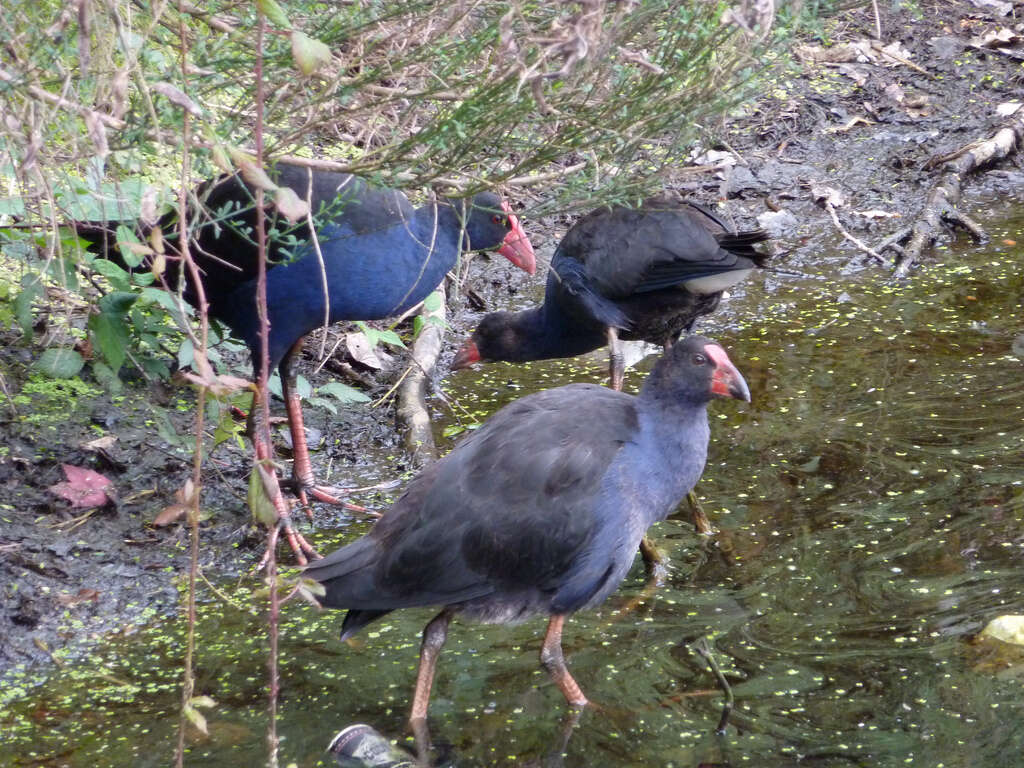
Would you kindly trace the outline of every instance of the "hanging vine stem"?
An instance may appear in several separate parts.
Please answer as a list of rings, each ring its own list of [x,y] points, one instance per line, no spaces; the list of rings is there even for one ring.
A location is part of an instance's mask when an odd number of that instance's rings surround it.
[[[254,444],[271,445],[268,384],[269,376],[269,329],[266,283],[266,254],[267,250],[263,187],[256,187],[256,228],[258,247],[257,303],[260,326],[260,354],[256,387],[262,417],[254,420]],[[277,580],[276,547],[280,525],[271,525],[269,529],[266,560],[267,580],[269,591],[268,637],[269,648],[267,661],[268,675],[268,723],[267,727],[268,767],[277,768],[279,741],[276,728],[279,688],[279,671],[278,667],[280,598],[277,592]],[[258,16],[255,57],[256,101],[255,106],[255,142],[257,167],[263,167],[265,87],[263,64],[266,18],[261,9]]]
[[[266,735],[267,753],[267,765],[271,768],[278,768],[278,696],[281,684],[278,668],[278,645],[281,614],[281,599],[278,593],[278,558],[276,554],[280,524],[271,524],[267,536],[266,561],[266,578],[270,604],[267,619],[268,652],[266,662],[268,690]],[[267,384],[270,377],[269,324],[266,305],[266,213],[263,207],[263,187],[257,186],[256,191],[256,231],[259,250],[259,270],[256,286],[256,303],[259,315],[259,374],[256,379],[257,395],[262,418],[254,421],[254,444],[270,445],[270,400]],[[256,30],[256,166],[263,168],[263,113],[266,95],[263,77],[263,44],[266,33],[266,15],[260,10]]]
[[[202,449],[205,416],[206,386],[199,386],[195,418],[195,444],[192,463],[191,492],[185,500],[189,507],[188,514],[190,553],[187,599],[187,634],[182,687],[182,704],[175,757],[176,768],[183,768],[187,725],[191,722],[205,732],[205,722],[195,709],[194,698],[195,677],[194,673],[195,635],[197,617],[196,604],[196,589],[199,566],[199,528],[201,489]],[[206,359],[209,327],[206,299],[198,268],[192,258],[188,243],[187,231],[188,221],[187,210],[191,176],[191,156],[188,149],[190,142],[191,117],[187,110],[183,110],[182,138],[183,146],[178,202],[178,231],[181,258],[197,290],[200,326],[196,355],[200,359]],[[183,24],[179,30],[181,58],[180,63],[183,80],[187,77],[188,39]]]

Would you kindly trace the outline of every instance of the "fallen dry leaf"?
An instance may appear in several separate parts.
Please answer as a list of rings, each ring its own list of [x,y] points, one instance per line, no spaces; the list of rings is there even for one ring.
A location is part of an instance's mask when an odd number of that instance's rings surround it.
[[[970,44],[977,47],[982,48],[1002,49],[1015,47],[1024,41],[1020,34],[1006,27],[991,31],[971,39]]]
[[[153,521],[153,525],[158,526],[168,525],[189,512],[194,503],[195,485],[190,477],[185,482],[183,486],[174,492],[175,502],[161,510]]]
[[[837,208],[845,205],[845,199],[840,191],[822,184],[814,183],[810,189],[812,199],[819,204],[829,204]]]
[[[370,343],[366,336],[362,331],[345,333],[345,339],[348,352],[352,359],[369,368],[374,369],[381,369],[382,363],[375,349]]]
[[[61,465],[68,480],[51,486],[47,489],[70,502],[73,508],[89,508],[101,506],[111,501],[107,491],[112,485],[112,481],[100,473],[87,469],[66,464]]]
[[[97,589],[81,588],[75,595],[64,593],[56,596],[57,601],[64,606],[69,606],[84,602],[96,602],[100,593]]]
[[[82,447],[87,450],[94,451],[102,451],[111,449],[117,441],[117,435],[107,435],[84,443],[83,442]]]

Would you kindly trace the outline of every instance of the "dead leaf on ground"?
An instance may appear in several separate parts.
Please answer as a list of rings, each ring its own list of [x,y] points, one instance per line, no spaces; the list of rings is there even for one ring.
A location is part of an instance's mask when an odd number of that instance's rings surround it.
[[[66,464],[61,464],[67,480],[50,486],[48,490],[60,497],[68,500],[73,508],[89,508],[103,506],[111,500],[108,490],[112,485],[112,480],[99,473],[88,469]]]
[[[118,439],[116,435],[107,435],[102,437],[83,443],[81,447],[87,450],[98,452],[108,450],[114,446]]]
[[[869,63],[892,67],[909,62],[913,54],[898,40],[883,46],[874,41],[865,38],[857,41],[827,47],[806,45],[796,46],[793,51],[797,57],[804,61],[823,64],[858,63]]]
[[[837,208],[845,205],[845,198],[839,190],[822,184],[811,184],[810,192],[813,200],[817,203],[822,205],[829,204]]]
[[[352,359],[367,367],[374,369],[381,369],[382,363],[375,349],[370,343],[363,331],[346,333],[345,339],[348,352]]]
[[[69,594],[65,593],[56,595],[56,599],[61,605],[70,606],[85,602],[96,602],[100,593],[97,589],[82,588],[75,594]]]
[[[1005,102],[997,105],[996,110],[997,114],[1004,117],[1008,117],[1014,115],[1021,107],[1024,103],[1017,101],[1011,101],[1009,102]]]
[[[154,519],[153,524],[158,527],[168,525],[189,512],[194,503],[195,485],[190,477],[185,482],[183,486],[174,492],[175,503],[163,508]]]
[[[920,93],[908,93],[897,83],[892,83],[884,89],[885,94],[891,99],[905,108],[909,116],[915,118],[930,115],[930,107],[928,95]]]
[[[864,67],[857,66],[849,63],[843,63],[838,67],[838,71],[845,76],[853,80],[857,86],[862,87],[867,84],[869,78],[867,72]]]
[[[995,49],[1012,48],[1020,45],[1024,40],[1024,38],[1017,32],[1007,27],[1003,27],[997,30],[991,30],[981,35],[972,38],[970,44],[974,47]]]

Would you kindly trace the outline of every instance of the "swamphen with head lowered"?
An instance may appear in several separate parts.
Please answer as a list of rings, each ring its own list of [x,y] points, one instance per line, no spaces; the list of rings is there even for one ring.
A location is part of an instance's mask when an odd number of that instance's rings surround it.
[[[508,204],[492,192],[479,193],[470,200],[443,200],[415,208],[401,192],[376,188],[351,175],[280,164],[271,173],[278,186],[289,187],[310,204],[315,224],[315,241],[305,221],[291,227],[272,209],[267,210],[268,256],[267,287],[269,366],[279,366],[294,450],[293,476],[301,503],[307,506],[307,493],[322,501],[340,503],[332,492],[315,484],[304,432],[300,400],[296,390],[294,364],[305,336],[317,327],[342,320],[371,320],[397,315],[415,306],[436,288],[462,251],[493,249],[532,274],[535,268],[533,248]],[[224,323],[249,346],[255,361],[260,352],[259,321],[256,302],[258,255],[254,190],[236,174],[207,182],[197,188],[189,214],[189,249],[201,273],[202,290],[211,316]],[[176,289],[184,272],[179,254],[177,216],[170,212],[158,222],[167,252],[167,264],[160,277],[168,289]],[[117,222],[75,223],[76,230],[98,254],[123,262],[116,241]],[[287,521],[288,506],[279,492],[274,502],[285,523],[285,534],[301,563],[313,550]],[[182,290],[187,301],[198,307],[201,292],[187,276]],[[271,459],[272,447],[256,443],[258,458]],[[139,226],[139,235],[149,238],[153,228]],[[261,410],[255,402],[251,411],[258,415]]]
[[[668,346],[697,320],[717,307],[723,291],[744,279],[756,267],[763,266],[767,257],[752,246],[769,238],[762,229],[733,233],[719,217],[703,207],[667,194],[646,200],[637,208],[618,206],[600,208],[579,219],[559,243],[551,262],[543,305],[520,312],[497,312],[486,315],[456,355],[451,368],[460,369],[476,362],[499,361],[520,362],[580,355],[608,344],[610,348],[610,373],[612,388],[621,390],[625,368],[618,340],[641,340]]]
[[[305,572],[325,586],[324,606],[348,609],[342,628],[343,640],[394,609],[438,604],[443,610],[425,627],[410,720],[417,731],[425,720],[435,665],[453,615],[459,614],[488,623],[517,622],[538,614],[550,616],[540,660],[571,705],[587,704],[586,697],[567,669],[561,647],[561,632],[567,615],[602,602],[616,589],[629,570],[641,538],[650,525],[665,518],[700,478],[706,460],[709,431],[707,405],[715,396],[750,400],[747,385],[721,346],[706,338],[692,336],[674,345],[656,364],[637,397],[590,384],[574,384],[530,395],[505,406],[448,454],[421,473],[367,535],[311,564]]]

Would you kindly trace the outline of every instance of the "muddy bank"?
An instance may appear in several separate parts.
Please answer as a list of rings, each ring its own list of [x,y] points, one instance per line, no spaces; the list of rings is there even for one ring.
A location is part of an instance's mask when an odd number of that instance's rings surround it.
[[[832,217],[819,203],[814,189],[824,186],[842,194],[833,209],[842,228],[872,246],[915,217],[940,167],[932,161],[991,134],[1004,120],[997,108],[1020,93],[1019,42],[986,49],[985,37],[1013,24],[1013,20],[966,2],[922,2],[881,17],[885,53],[863,41],[875,30],[869,4],[824,23],[822,37],[801,40],[800,58],[775,70],[758,97],[747,102],[692,158],[697,169],[682,169],[666,184],[715,203],[741,227],[759,222],[776,229],[781,267],[855,280],[889,279],[889,268],[846,241],[827,261],[819,256],[821,246],[843,240]],[[0,364],[8,397],[0,419],[5,450],[0,457],[3,526],[0,532],[0,634],[0,675],[9,675],[20,667],[77,655],[112,632],[126,632],[155,615],[175,610],[179,594],[175,577],[184,561],[185,530],[179,523],[155,530],[151,522],[181,486],[189,471],[192,393],[187,387],[130,380],[116,396],[93,384],[75,392],[48,388],[30,375],[31,352],[12,334],[0,346]],[[308,408],[308,420],[321,436],[315,469],[356,485],[403,473],[409,466],[393,424],[393,402],[377,408],[352,407],[335,416],[319,408]],[[257,561],[262,538],[253,531],[245,505],[247,454],[229,441],[213,452],[204,470],[203,570],[213,574],[240,573]],[[525,305],[541,294],[544,266],[532,281],[496,259],[476,258],[466,281],[488,309]],[[118,499],[91,514],[72,509],[46,489],[62,479],[61,463],[88,467],[113,479]],[[463,297],[454,301],[439,377],[458,339],[475,324],[482,306]],[[1007,163],[973,179],[965,209],[973,195],[1020,187],[1024,177],[1017,166]],[[527,223],[542,262],[570,223],[562,216]],[[385,394],[405,363],[399,354],[381,372],[356,371],[362,388],[374,398]],[[701,326],[706,333],[731,320],[727,303]],[[344,366],[332,365],[310,377],[315,386],[343,373]],[[82,447],[98,436],[118,438],[101,451]],[[823,50],[846,47],[842,61],[829,61]],[[341,513],[320,509],[320,520],[331,520]],[[317,344],[308,344],[307,363],[316,356]]]

